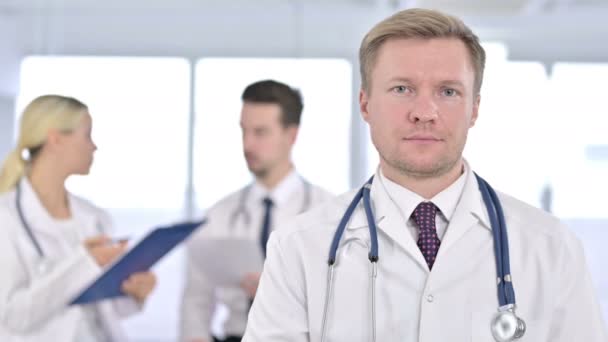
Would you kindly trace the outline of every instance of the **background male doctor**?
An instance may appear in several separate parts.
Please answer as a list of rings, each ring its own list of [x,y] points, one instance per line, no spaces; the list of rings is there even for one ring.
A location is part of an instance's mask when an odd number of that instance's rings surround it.
[[[490,322],[498,307],[495,261],[490,223],[472,169],[462,158],[468,131],[478,118],[485,54],[476,36],[457,18],[431,10],[409,9],[395,14],[376,25],[364,38],[360,50],[361,77],[360,108],[364,119],[370,125],[372,140],[380,156],[380,164],[371,188],[372,206],[378,227],[379,257],[375,294],[376,312],[372,313],[370,265],[367,257],[370,241],[366,219],[362,204],[356,209],[341,240],[333,286],[333,297],[329,300],[326,341],[372,341],[372,323],[376,326],[377,341],[492,341]],[[528,329],[521,341],[547,342],[608,341],[580,244],[570,232],[554,217],[500,192],[499,197],[505,212],[510,245],[511,271],[517,297],[518,313],[527,323]],[[274,232],[268,244],[268,254],[256,299],[251,311],[244,341],[320,341],[327,276],[327,257],[333,235],[340,219],[354,195],[352,191],[302,216],[289,228]]]
[[[240,284],[216,284],[217,276],[209,271],[209,264],[223,263],[222,258],[202,258],[199,253],[211,241],[249,241],[254,246],[259,246],[260,256],[265,255],[265,250],[270,231],[291,221],[294,216],[332,197],[328,192],[308,182],[297,171],[290,155],[296,141],[303,109],[303,100],[299,91],[283,83],[272,80],[263,80],[247,85],[242,94],[243,103],[240,120],[244,156],[248,167],[255,179],[252,183],[228,195],[210,208],[206,213],[207,223],[188,243],[188,262],[186,284],[184,291],[181,310],[181,341],[196,342],[240,342],[247,323],[247,315],[251,302],[255,296],[260,275],[257,271],[244,275]],[[217,312],[218,304],[224,304],[230,314],[222,324],[223,332],[211,331],[213,315]],[[251,258],[250,254],[243,250],[234,251],[238,258]],[[212,332],[218,335],[222,333],[226,336],[212,336]],[[228,273],[234,271],[224,266]]]

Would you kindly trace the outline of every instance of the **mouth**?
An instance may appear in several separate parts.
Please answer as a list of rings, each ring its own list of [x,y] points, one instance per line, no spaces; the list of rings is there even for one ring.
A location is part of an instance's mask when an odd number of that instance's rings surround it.
[[[405,141],[423,144],[429,144],[433,143],[440,142],[443,140],[433,135],[425,134],[413,134],[402,139]]]

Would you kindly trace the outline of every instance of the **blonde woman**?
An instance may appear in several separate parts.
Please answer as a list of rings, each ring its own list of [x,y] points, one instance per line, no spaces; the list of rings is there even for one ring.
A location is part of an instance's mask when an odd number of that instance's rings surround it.
[[[118,319],[139,310],[155,285],[156,277],[150,272],[135,274],[121,285],[128,297],[84,305],[68,305],[78,292],[101,273],[104,266],[111,262],[125,250],[125,244],[112,243],[106,234],[110,224],[107,214],[90,203],[69,193],[65,187],[66,178],[75,174],[85,175],[89,172],[96,147],[91,137],[92,120],[86,106],[76,99],[54,95],[37,97],[25,109],[22,116],[17,146],[6,160],[0,173],[0,258],[0,340],[4,342],[13,341],[125,341]]]

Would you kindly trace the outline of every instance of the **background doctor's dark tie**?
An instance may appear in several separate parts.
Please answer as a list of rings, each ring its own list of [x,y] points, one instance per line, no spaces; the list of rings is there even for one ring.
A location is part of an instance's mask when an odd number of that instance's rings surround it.
[[[264,214],[263,218],[260,238],[260,242],[263,253],[264,259],[266,256],[266,247],[268,240],[270,232],[271,218],[271,213],[273,205],[273,201],[267,197],[263,199],[264,210]]]
[[[435,223],[435,219],[438,208],[431,202],[422,202],[417,206],[412,215],[415,222],[419,229],[419,232],[417,244],[421,251],[428,265],[431,270],[440,246],[440,241],[438,237]]]

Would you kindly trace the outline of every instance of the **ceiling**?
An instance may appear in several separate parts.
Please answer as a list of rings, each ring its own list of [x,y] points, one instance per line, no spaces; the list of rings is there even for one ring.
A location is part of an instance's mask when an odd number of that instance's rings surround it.
[[[102,1],[94,0],[0,0],[0,10],[6,11],[73,10],[123,9],[127,10],[172,9],[186,9],[203,8],[207,6],[237,6],[241,3],[250,5],[255,2],[261,6],[272,6],[290,4],[302,6],[314,5],[368,7],[380,6],[397,8],[420,7],[440,9],[455,14],[471,16],[504,16],[542,14],[560,11],[595,11],[599,9],[608,10],[608,0],[232,0],[228,2],[224,0],[106,0]]]

